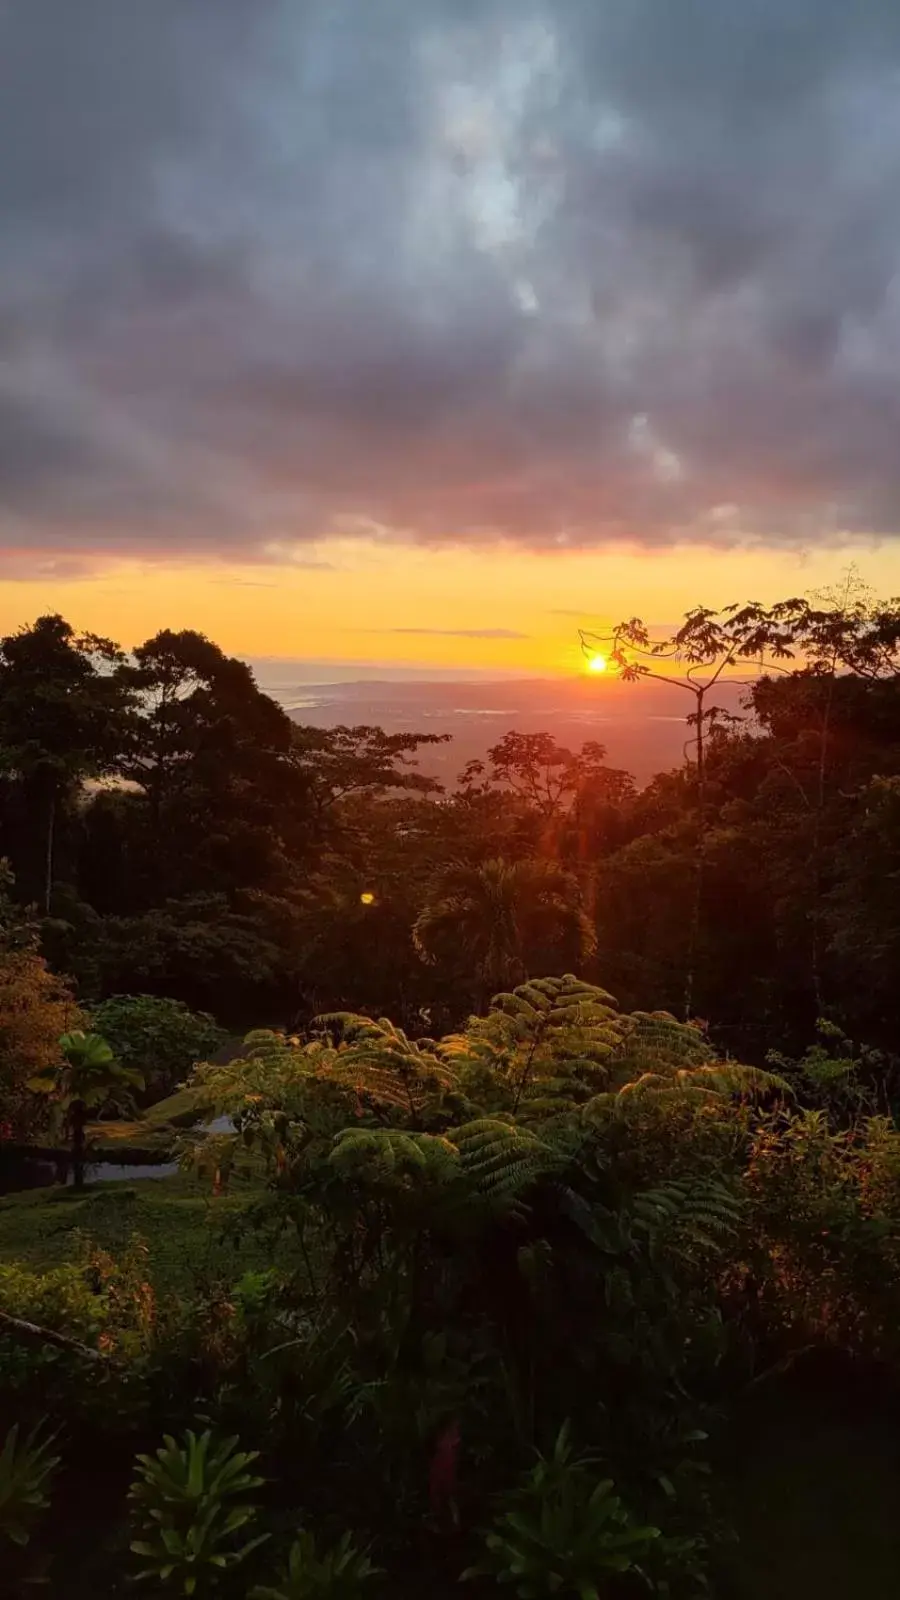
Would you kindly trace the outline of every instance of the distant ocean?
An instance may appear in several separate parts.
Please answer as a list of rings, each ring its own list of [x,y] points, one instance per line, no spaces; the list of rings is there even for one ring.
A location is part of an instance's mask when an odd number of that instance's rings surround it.
[[[630,770],[642,784],[656,772],[681,763],[689,733],[684,719],[694,705],[685,693],[679,701],[671,685],[647,682],[631,685],[614,678],[564,677],[553,679],[529,679],[427,671],[340,664],[269,659],[252,661],[260,687],[280,702],[296,721],[318,727],[368,724],[393,732],[449,733],[453,742],[424,749],[420,769],[450,784],[469,759],[479,759],[508,731],[549,732],[565,747],[577,749],[588,739],[605,744],[609,764]],[[727,683],[716,690],[716,703],[738,712],[745,689]]]

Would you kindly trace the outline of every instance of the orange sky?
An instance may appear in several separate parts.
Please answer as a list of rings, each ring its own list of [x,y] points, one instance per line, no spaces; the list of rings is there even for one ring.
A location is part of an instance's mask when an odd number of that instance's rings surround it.
[[[834,582],[852,555],[876,591],[900,593],[900,308],[896,190],[900,37],[891,4],[570,0],[362,5],[356,0],[271,4],[127,4],[122,0],[0,0],[3,265],[0,281],[0,626],[9,629],[51,607],[130,646],[163,626],[198,626],[233,653],[346,664],[537,674],[578,666],[576,622],[639,613],[650,625],[676,622],[690,605],[774,599]]]
[[[88,579],[7,582],[0,585],[0,627],[6,633],[47,610],[60,610],[77,628],[106,633],[129,647],[164,626],[200,628],[232,654],[300,659],[543,673],[581,669],[576,626],[639,614],[649,623],[673,623],[693,604],[721,605],[756,597],[764,602],[838,581],[849,560],[846,550],[810,555],[716,551],[694,547],[641,554],[624,552],[537,554],[514,550],[437,549],[353,541],[322,546],[318,556],[327,567],[113,564]],[[889,546],[855,555],[861,576],[881,593],[900,592],[900,554]],[[523,637],[475,637],[479,630],[500,630]]]

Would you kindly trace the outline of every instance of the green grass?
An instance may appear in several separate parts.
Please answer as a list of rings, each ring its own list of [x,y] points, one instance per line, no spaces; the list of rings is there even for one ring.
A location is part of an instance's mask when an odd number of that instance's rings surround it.
[[[180,1127],[189,1126],[198,1119],[198,1090],[184,1087],[148,1108],[142,1115],[141,1122],[152,1127]]]
[[[879,1407],[842,1393],[839,1381],[832,1390],[798,1403],[788,1388],[779,1388],[771,1403],[766,1400],[743,1435],[732,1483],[733,1515],[739,1535],[724,1595],[743,1600],[896,1600],[900,1578],[900,1444],[896,1420]]]
[[[234,1229],[260,1191],[258,1186],[237,1181],[231,1194],[213,1198],[208,1184],[178,1173],[171,1178],[91,1185],[82,1195],[63,1188],[33,1190],[0,1199],[0,1262],[17,1263],[38,1272],[73,1260],[78,1232],[113,1253],[121,1250],[136,1232],[146,1241],[150,1252],[150,1271],[158,1290],[165,1293],[186,1293],[205,1279],[237,1279],[245,1270],[273,1265],[273,1247],[252,1229]]]
[[[167,1153],[180,1132],[194,1123],[198,1116],[196,1090],[183,1089],[158,1102],[131,1120],[104,1121],[91,1124],[88,1130],[88,1140],[90,1149],[109,1159],[127,1159],[127,1152],[141,1151],[161,1155]]]

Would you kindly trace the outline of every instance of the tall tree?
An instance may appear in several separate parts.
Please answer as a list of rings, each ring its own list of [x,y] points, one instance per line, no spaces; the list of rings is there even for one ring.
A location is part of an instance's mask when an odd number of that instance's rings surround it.
[[[237,889],[231,893],[184,895],[175,900],[164,900],[140,915],[104,916],[94,931],[90,973],[94,993],[103,996],[130,991],[180,999],[193,1009],[207,1010],[230,1024],[247,1027],[262,1015],[287,1016],[297,989],[292,970],[296,958],[290,924],[294,911],[289,902]]]
[[[133,746],[122,766],[123,772],[146,792],[156,821],[167,806],[191,787],[219,788],[239,776],[254,775],[263,757],[281,755],[289,749],[292,723],[283,710],[258,688],[249,665],[228,655],[199,632],[164,630],[136,648],[127,676],[139,696],[139,714]]]
[[[900,597],[880,598],[861,580],[855,567],[850,566],[839,585],[817,591],[807,597],[792,598],[778,603],[766,612],[759,607],[761,626],[778,629],[788,636],[797,652],[814,672],[832,676],[840,669],[870,682],[897,679],[900,675]]]
[[[735,715],[710,699],[734,668],[741,669],[739,681],[749,684],[764,673],[766,661],[790,659],[794,653],[794,632],[777,614],[753,602],[744,607],[730,606],[720,612],[704,606],[694,607],[671,636],[653,641],[645,624],[637,617],[621,622],[608,637],[583,630],[579,631],[583,653],[591,660],[603,656],[628,683],[648,678],[667,684],[688,697],[686,756],[693,750],[695,784],[693,878],[685,956],[684,1015],[689,1020],[693,1012],[704,887],[707,828],[707,755],[710,737],[717,730],[735,723]]]
[[[318,836],[336,829],[342,803],[352,798],[370,801],[388,793],[404,791],[425,795],[436,795],[442,791],[442,784],[416,769],[419,748],[449,742],[450,735],[407,733],[387,733],[383,728],[367,725],[345,726],[324,729],[294,724],[291,739],[291,764],[304,780]]]
[[[897,977],[900,962],[900,777],[875,777],[854,802],[855,826],[847,828],[835,851],[838,874],[826,908],[831,953],[842,981],[843,1017],[869,1041],[896,1050],[900,1017]]]
[[[557,744],[551,734],[545,732],[529,733],[510,731],[488,751],[489,783],[509,790],[547,820],[557,817],[570,801],[578,786],[577,759],[570,750]],[[465,775],[468,782],[487,771],[481,762],[468,764]]]
[[[577,753],[559,744],[549,732],[523,733],[512,730],[487,751],[487,762],[469,761],[461,777],[463,788],[470,794],[498,789],[511,793],[546,821],[555,821],[574,806],[590,787],[606,787],[610,793],[628,789],[628,775],[605,766],[606,748],[597,741],[587,741]]]
[[[764,680],[753,693],[754,707],[765,722],[768,713],[804,701],[804,749],[800,752],[802,777],[795,766],[789,768],[805,804],[808,849],[810,969],[818,1016],[824,1011],[827,998],[823,978],[825,962],[825,904],[828,891],[828,864],[835,840],[828,840],[829,790],[834,787],[835,770],[846,754],[848,720],[855,734],[855,722],[870,723],[875,706],[895,708],[895,690],[900,682],[900,601],[876,598],[851,566],[838,587],[820,591],[809,598],[787,600],[760,614],[757,625],[762,635],[778,630],[805,662],[804,672],[792,674],[788,694]],[[815,759],[810,771],[809,734],[815,738]],[[850,705],[856,707],[856,716],[846,716]]]
[[[64,808],[85,779],[116,771],[130,719],[131,696],[123,675],[123,654],[112,641],[90,634],[76,635],[71,625],[58,615],[48,615],[0,641],[0,765],[20,791],[24,818],[23,848],[11,851],[21,887],[27,896],[39,898],[47,914],[51,906],[57,828]]]
[[[137,648],[125,675],[139,702],[133,737],[119,768],[137,789],[138,805],[121,809],[119,822],[133,829],[132,850],[141,860],[146,905],[162,898],[197,892],[227,892],[232,888],[265,888],[284,876],[283,843],[296,819],[304,788],[288,759],[292,724],[284,710],[258,688],[249,665],[227,656],[201,633],[163,631]]]

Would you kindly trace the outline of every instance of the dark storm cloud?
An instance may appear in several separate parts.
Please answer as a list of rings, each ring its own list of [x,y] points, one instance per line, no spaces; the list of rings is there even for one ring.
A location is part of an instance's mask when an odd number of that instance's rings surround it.
[[[114,552],[282,561],[330,535],[571,547],[631,539],[660,547],[682,537],[777,544],[900,534],[900,9],[894,0],[679,0],[383,0],[377,7],[350,0],[0,0],[0,576],[86,569]]]

